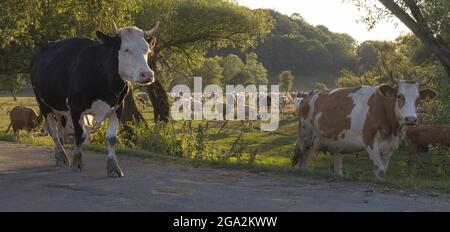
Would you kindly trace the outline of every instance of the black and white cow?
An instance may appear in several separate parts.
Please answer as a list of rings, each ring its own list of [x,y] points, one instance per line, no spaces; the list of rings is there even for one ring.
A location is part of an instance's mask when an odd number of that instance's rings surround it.
[[[75,170],[80,171],[84,169],[81,146],[86,141],[86,135],[82,122],[83,116],[87,114],[94,115],[97,124],[108,118],[108,124],[106,134],[106,139],[108,147],[107,168],[107,175],[123,177],[123,173],[118,164],[115,153],[116,132],[123,107],[123,101],[129,90],[127,82],[132,82],[147,85],[154,81],[154,73],[147,64],[147,56],[152,50],[157,40],[152,35],[157,31],[158,23],[152,30],[144,31],[136,27],[126,27],[118,29],[113,21],[113,30],[114,36],[109,36],[97,30],[96,35],[100,42],[84,38],[74,38],[51,42],[41,48],[38,54],[33,57],[31,79],[34,92],[41,111],[44,115],[55,145],[55,156],[57,165],[70,166]],[[70,115],[73,121],[75,136],[75,146],[72,164],[70,162],[58,136],[58,131],[62,129],[61,118]]]

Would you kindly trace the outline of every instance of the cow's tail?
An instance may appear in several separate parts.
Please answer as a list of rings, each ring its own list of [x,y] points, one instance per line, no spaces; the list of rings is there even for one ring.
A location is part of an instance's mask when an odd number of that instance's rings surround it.
[[[12,123],[10,123],[5,132],[6,133],[8,133],[12,125]]]
[[[297,143],[296,143],[294,151],[292,155],[291,162],[293,167],[294,167],[300,162],[301,156],[300,142],[298,140]]]

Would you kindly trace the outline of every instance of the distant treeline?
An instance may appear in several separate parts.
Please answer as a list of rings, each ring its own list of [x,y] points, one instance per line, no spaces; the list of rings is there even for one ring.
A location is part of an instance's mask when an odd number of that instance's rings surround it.
[[[305,21],[299,14],[294,14],[290,16],[285,15],[270,9],[264,9],[258,11],[264,11],[274,19],[274,27],[268,36],[261,39],[256,47],[243,52],[237,48],[228,47],[224,49],[215,50],[211,48],[208,52],[208,56],[225,56],[229,54],[238,54],[243,60],[247,52],[255,52],[259,60],[267,70],[269,75],[269,81],[275,84],[278,80],[277,75],[284,70],[291,70],[296,79],[294,83],[307,83],[311,84],[317,80],[334,85],[335,80],[339,77],[341,71],[344,69],[356,74],[360,74],[378,66],[378,52],[385,43],[381,41],[365,41],[360,44],[348,34],[331,32],[328,28],[322,25],[314,26]],[[420,42],[417,42],[418,50],[413,58],[417,60],[430,56],[430,52],[423,47]],[[307,79],[302,81],[297,79]]]

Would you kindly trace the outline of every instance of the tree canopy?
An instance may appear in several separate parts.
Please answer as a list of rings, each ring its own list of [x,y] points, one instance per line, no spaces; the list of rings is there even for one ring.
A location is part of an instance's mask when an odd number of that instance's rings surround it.
[[[450,22],[449,18],[450,10],[450,1],[446,0],[377,0],[382,4],[377,4],[372,1],[352,0],[359,8],[364,9],[367,13],[363,20],[371,29],[378,21],[388,19],[395,16],[409,28],[426,47],[434,53],[450,77]]]

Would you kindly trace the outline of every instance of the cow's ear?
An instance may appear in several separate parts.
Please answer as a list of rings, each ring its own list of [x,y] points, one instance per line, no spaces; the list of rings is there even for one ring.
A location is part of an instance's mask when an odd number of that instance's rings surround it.
[[[112,37],[108,35],[107,35],[100,31],[96,31],[96,35],[99,40],[103,42],[102,43],[108,46],[111,46],[120,49],[120,46],[121,42],[120,37],[116,36]]]
[[[395,97],[397,93],[396,89],[392,87],[389,85],[382,85],[380,86],[379,86],[378,90],[381,94],[382,95],[386,97]]]
[[[425,89],[420,91],[420,100],[429,100],[434,99],[437,95],[438,94],[434,91],[430,89]]]
[[[147,40],[148,43],[151,51],[153,52],[154,50],[154,48],[156,44],[156,37],[153,36],[148,39]]]

